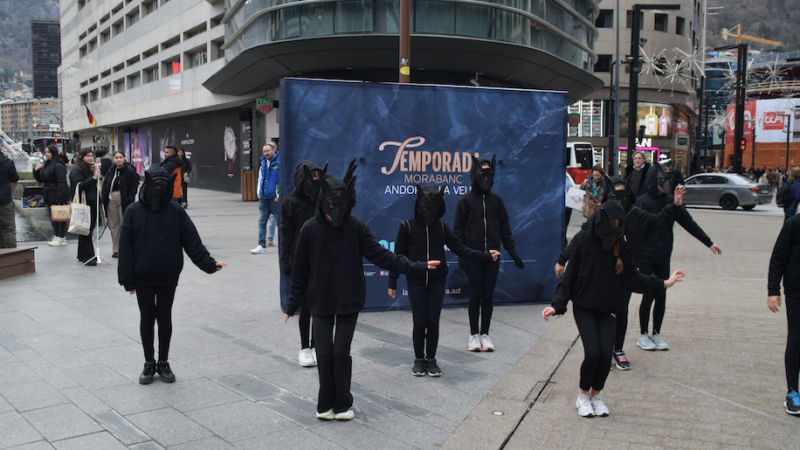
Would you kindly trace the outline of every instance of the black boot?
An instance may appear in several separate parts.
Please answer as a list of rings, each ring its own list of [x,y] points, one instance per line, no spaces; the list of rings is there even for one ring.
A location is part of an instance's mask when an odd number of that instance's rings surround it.
[[[143,371],[139,378],[139,384],[146,385],[152,383],[154,376],[156,372],[156,361],[151,361],[149,362],[145,362]]]
[[[175,376],[172,371],[167,361],[159,361],[156,366],[157,372],[164,382],[171,383],[175,381]]]

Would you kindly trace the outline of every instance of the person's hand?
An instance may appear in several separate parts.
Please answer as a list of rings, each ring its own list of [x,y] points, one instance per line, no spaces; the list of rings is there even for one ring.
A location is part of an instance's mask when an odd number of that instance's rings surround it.
[[[524,263],[522,259],[517,255],[513,258],[515,262],[515,266],[520,269],[523,269],[524,267]]]
[[[498,259],[501,254],[499,251],[495,250],[490,250],[489,253],[491,254],[494,261],[497,261]]]
[[[96,180],[100,177],[100,171],[97,167],[94,172],[93,178]]]
[[[442,262],[437,260],[433,260],[431,261],[427,261],[427,269],[432,270],[436,269],[439,265]]]
[[[543,310],[542,315],[542,316],[545,321],[549,321],[549,317],[555,315],[556,310],[552,307],[548,307]]]
[[[135,294],[135,290],[133,290],[129,291],[130,296],[131,295],[134,295]]]
[[[277,196],[276,196],[273,201],[276,202],[280,201],[279,200],[279,197]]]
[[[672,274],[670,278],[664,281],[664,287],[667,288],[672,287],[676,282],[680,282],[685,275],[685,271],[677,270]]]
[[[557,278],[561,278],[563,276],[565,268],[564,266],[559,264],[560,263],[556,263],[554,270],[557,277]]]
[[[388,289],[388,294],[392,299],[396,298],[396,289]]]
[[[45,164],[41,164],[41,163],[35,166],[35,170],[37,170],[41,169],[44,165]]]
[[[686,189],[682,186],[680,186],[675,189],[674,194],[674,204],[677,206],[681,206]]]
[[[718,245],[714,244],[712,244],[712,245],[710,248],[712,252],[716,255],[721,255],[722,252],[720,247]]]
[[[773,312],[778,312],[781,305],[781,296],[779,295],[777,296],[769,296],[768,299],[768,305],[769,309]]]
[[[220,271],[223,268],[227,266],[227,263],[223,262],[217,262],[216,265],[216,271]]]
[[[287,314],[285,314],[284,317],[284,323],[287,323],[289,319],[290,317],[292,317]]]

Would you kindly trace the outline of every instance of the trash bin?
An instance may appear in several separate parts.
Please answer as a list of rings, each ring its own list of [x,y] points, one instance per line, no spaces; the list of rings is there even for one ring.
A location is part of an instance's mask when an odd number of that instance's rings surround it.
[[[242,171],[242,201],[256,201],[258,200],[256,192],[256,175],[255,170],[251,169],[246,169]]]

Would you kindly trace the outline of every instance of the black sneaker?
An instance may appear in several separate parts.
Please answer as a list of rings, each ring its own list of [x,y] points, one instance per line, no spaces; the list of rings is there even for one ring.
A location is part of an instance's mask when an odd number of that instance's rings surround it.
[[[443,374],[441,370],[437,364],[435,359],[427,359],[426,362],[428,373],[429,376],[434,377],[439,377]]]
[[[146,385],[152,383],[154,376],[156,372],[156,364],[155,360],[150,362],[145,362],[143,371],[139,378],[139,384]]]
[[[800,415],[800,394],[794,390],[790,390],[786,397],[784,405],[785,409],[788,414],[796,415]]]
[[[426,360],[422,359],[415,359],[414,364],[412,368],[412,374],[415,376],[423,376],[427,374]]]
[[[631,368],[630,362],[627,359],[623,350],[618,352],[614,352],[613,355],[616,367],[621,370],[630,370]]]
[[[175,376],[172,371],[167,361],[159,361],[156,366],[157,372],[164,382],[171,383],[175,381]]]
[[[119,257],[119,253],[118,252],[114,252],[113,254],[112,252],[112,258],[117,258]]]

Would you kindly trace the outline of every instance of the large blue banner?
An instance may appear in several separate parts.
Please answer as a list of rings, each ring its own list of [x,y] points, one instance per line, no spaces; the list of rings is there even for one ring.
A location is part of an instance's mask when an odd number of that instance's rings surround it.
[[[393,251],[398,228],[402,221],[413,218],[416,184],[445,185],[447,211],[443,219],[452,227],[457,202],[471,187],[470,172],[473,154],[489,158],[497,154],[497,167],[493,191],[502,197],[508,212],[517,251],[525,262],[525,269],[519,270],[503,248],[495,303],[550,302],[557,282],[553,269],[561,245],[564,219],[564,192],[567,95],[561,92],[423,85],[284,79],[281,84],[280,114],[281,192],[287,193],[294,189],[292,173],[297,164],[306,159],[321,165],[329,163],[328,174],[342,178],[352,157],[357,159],[357,204],[352,213],[365,221],[382,245]],[[410,309],[404,275],[398,281],[398,294],[395,300],[387,294],[388,272],[363,260],[367,288],[366,311]],[[447,252],[449,271],[445,306],[468,304],[469,286],[454,254]]]

